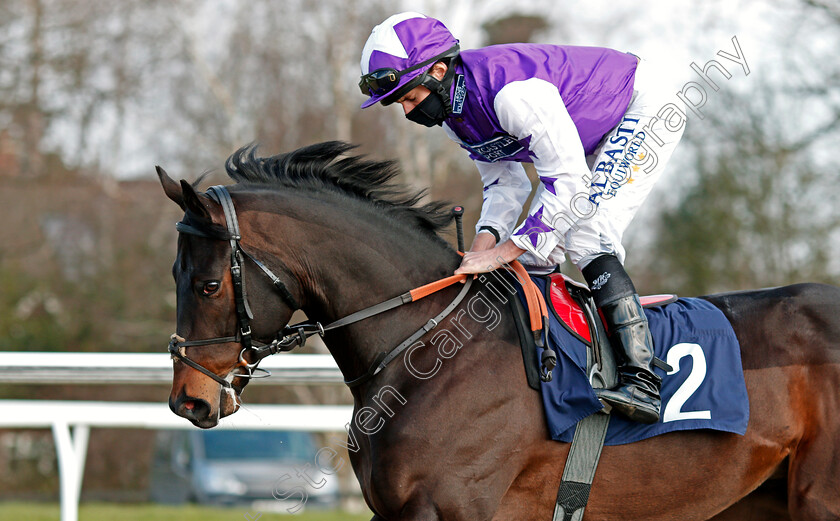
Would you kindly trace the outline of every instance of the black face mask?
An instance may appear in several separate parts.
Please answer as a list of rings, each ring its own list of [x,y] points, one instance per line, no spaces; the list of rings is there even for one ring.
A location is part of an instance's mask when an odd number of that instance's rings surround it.
[[[436,92],[431,92],[427,97],[406,114],[407,119],[414,122],[428,127],[432,127],[436,125],[441,125],[447,116],[447,110],[441,97]]]

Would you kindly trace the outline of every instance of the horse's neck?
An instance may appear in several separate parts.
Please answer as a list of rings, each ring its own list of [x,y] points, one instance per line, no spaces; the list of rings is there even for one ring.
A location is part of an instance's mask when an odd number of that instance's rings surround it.
[[[404,293],[416,287],[450,275],[457,265],[457,255],[434,238],[393,224],[386,218],[372,220],[357,216],[330,214],[325,208],[315,218],[306,220],[306,227],[317,227],[299,236],[302,242],[294,248],[297,253],[299,275],[305,286],[305,311],[308,317],[325,324]],[[378,353],[394,347],[430,317],[424,314],[425,308],[443,299],[452,299],[448,291],[428,298],[429,302],[412,304],[388,311],[352,325],[333,330],[326,337],[328,347],[347,378],[353,378],[365,371]]]

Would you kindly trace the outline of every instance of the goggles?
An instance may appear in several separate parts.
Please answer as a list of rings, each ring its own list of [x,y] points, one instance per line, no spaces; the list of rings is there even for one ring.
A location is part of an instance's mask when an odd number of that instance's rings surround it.
[[[456,43],[453,47],[442,53],[427,60],[401,71],[391,68],[383,68],[377,69],[361,77],[359,84],[362,94],[370,96],[380,96],[394,89],[398,86],[400,77],[416,70],[430,65],[440,60],[450,56],[453,52],[457,53],[460,46]]]

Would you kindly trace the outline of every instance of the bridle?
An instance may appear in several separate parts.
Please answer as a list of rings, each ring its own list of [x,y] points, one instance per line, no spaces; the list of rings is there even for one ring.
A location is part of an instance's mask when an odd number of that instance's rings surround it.
[[[237,318],[237,331],[234,336],[220,337],[198,340],[187,340],[173,333],[168,348],[173,360],[180,361],[209,377],[226,388],[232,388],[232,382],[235,377],[250,379],[270,376],[270,372],[257,366],[260,361],[270,355],[292,350],[305,344],[308,337],[316,334],[323,336],[325,332],[357,322],[397,307],[417,300],[458,282],[464,282],[463,287],[453,301],[436,316],[397,346],[389,351],[379,353],[366,373],[352,380],[345,380],[345,384],[352,388],[367,382],[378,374],[403,351],[436,326],[461,303],[470,288],[474,278],[463,275],[451,276],[420,287],[393,298],[353,313],[326,325],[316,321],[308,321],[286,326],[276,334],[276,339],[266,345],[252,339],[251,322],[254,317],[248,301],[243,275],[244,258],[248,257],[272,282],[273,286],[293,311],[301,308],[298,302],[282,281],[265,265],[241,247],[241,237],[235,209],[230,193],[223,185],[208,188],[208,195],[221,205],[224,212],[228,233],[226,238],[212,235],[195,226],[182,221],[176,224],[176,229],[181,233],[212,239],[229,241],[231,249],[231,275],[234,292],[235,311]],[[240,343],[239,364],[224,378],[188,357],[185,348],[230,343]],[[244,368],[247,373],[232,373],[238,367]],[[247,357],[255,361],[248,364]]]

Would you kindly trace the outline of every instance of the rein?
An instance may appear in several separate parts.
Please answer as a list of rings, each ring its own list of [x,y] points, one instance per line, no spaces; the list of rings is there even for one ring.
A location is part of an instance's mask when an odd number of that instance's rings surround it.
[[[326,325],[311,321],[285,326],[271,343],[263,344],[252,339],[251,322],[253,315],[247,299],[242,270],[245,257],[253,261],[270,280],[283,299],[294,310],[301,309],[297,301],[285,285],[268,267],[242,248],[240,231],[234,205],[229,192],[224,186],[213,186],[208,189],[208,194],[223,207],[229,237],[224,239],[210,235],[198,228],[182,221],[176,224],[176,229],[181,233],[217,240],[229,240],[231,248],[231,270],[238,327],[236,335],[191,341],[177,335],[172,334],[168,350],[174,360],[180,361],[206,375],[226,388],[232,388],[232,378],[260,378],[270,376],[270,372],[257,366],[261,360],[271,355],[291,350],[304,345],[308,337],[317,334],[323,336],[327,331],[352,324],[395,308],[418,300],[459,282],[464,282],[463,287],[453,301],[441,312],[396,347],[377,356],[367,372],[356,378],[345,382],[350,388],[357,387],[373,378],[410,345],[436,326],[461,303],[472,285],[473,278],[465,275],[453,275],[411,290],[398,296],[355,312]],[[230,373],[223,378],[186,356],[186,348],[228,343],[240,342],[239,367],[244,367],[248,373]],[[247,351],[256,361],[250,364],[244,359]]]

